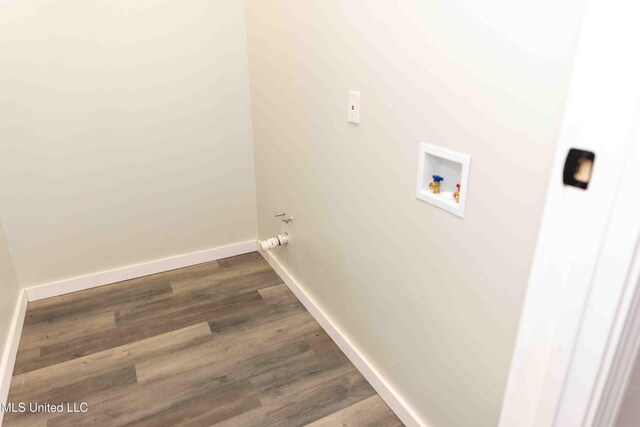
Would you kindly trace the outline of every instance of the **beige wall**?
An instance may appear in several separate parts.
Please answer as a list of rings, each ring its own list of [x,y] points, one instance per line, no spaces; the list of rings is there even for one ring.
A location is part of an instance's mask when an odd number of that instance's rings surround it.
[[[18,295],[20,289],[7,243],[2,222],[0,222],[0,359],[2,359],[11,322],[15,311]]]
[[[258,202],[259,235],[264,238],[284,228],[273,216],[275,210],[285,210],[296,218],[290,227],[291,246],[277,250],[280,260],[425,420],[435,426],[493,426],[497,424],[520,314],[570,73],[583,2],[531,2],[451,0],[353,1],[247,0],[247,21]],[[415,199],[415,184],[420,140],[469,154],[473,157],[466,213],[464,220]],[[346,123],[347,90],[362,91],[361,125]]]
[[[28,286],[253,239],[256,235],[256,214],[247,64],[244,4],[240,1],[206,0],[175,1],[151,0],[78,1],[74,0],[13,0],[0,2],[0,166],[3,178],[0,187],[0,201],[6,205],[4,222],[21,285]]]

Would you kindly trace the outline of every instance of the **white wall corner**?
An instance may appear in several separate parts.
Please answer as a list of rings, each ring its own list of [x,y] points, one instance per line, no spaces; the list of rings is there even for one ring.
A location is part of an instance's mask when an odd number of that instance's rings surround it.
[[[264,258],[330,337],[349,359],[381,397],[407,427],[431,427],[429,423],[421,419],[398,392],[389,383],[366,357],[361,350],[354,345],[350,339],[335,323],[322,308],[307,292],[271,252],[258,251]]]
[[[26,292],[21,290],[18,295],[18,298],[4,349],[3,348],[2,358],[0,362],[0,402],[7,403],[12,376],[15,364],[21,336],[28,303]],[[0,426],[2,424],[4,412],[0,411]]]

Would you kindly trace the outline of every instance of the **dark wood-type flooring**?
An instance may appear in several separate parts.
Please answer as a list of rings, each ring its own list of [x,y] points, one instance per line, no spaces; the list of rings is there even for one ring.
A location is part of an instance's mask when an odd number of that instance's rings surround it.
[[[5,426],[195,426],[396,426],[403,425],[257,252],[240,256],[29,303],[8,402],[71,403],[87,402],[87,413],[9,413],[5,415]]]

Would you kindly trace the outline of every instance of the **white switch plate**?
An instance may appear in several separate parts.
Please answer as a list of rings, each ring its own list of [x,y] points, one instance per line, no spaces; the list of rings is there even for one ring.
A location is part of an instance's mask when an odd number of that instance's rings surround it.
[[[359,124],[360,122],[360,92],[354,91],[349,91],[348,97],[349,101],[348,108],[348,122]]]

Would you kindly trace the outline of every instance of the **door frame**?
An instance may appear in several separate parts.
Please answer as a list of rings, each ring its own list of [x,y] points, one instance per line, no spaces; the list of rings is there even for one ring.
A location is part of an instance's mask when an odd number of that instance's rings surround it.
[[[623,0],[588,0],[578,40],[576,58],[538,239],[500,418],[500,427],[523,426],[613,426],[640,343],[640,297],[638,287],[640,276],[640,257],[638,250],[640,235],[640,163],[640,58],[636,44],[640,37],[640,4]],[[563,185],[562,174],[566,156],[569,148],[579,148],[596,153],[592,177],[588,189],[583,190]]]

